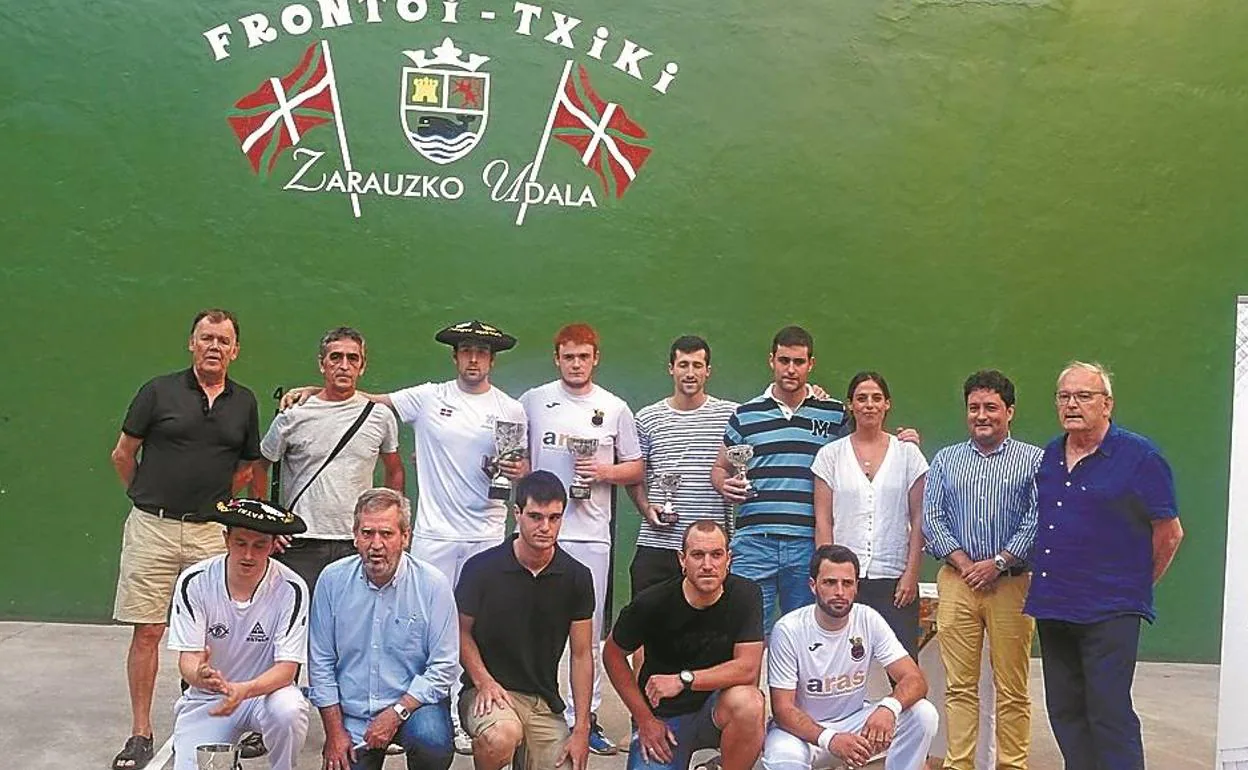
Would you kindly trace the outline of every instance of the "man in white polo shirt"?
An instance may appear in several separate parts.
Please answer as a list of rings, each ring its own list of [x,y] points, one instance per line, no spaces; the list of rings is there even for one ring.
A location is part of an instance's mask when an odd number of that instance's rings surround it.
[[[810,583],[816,604],[797,609],[780,618],[773,629],[768,651],[768,673],[774,721],[764,743],[763,770],[807,770],[832,766],[837,760],[856,768],[886,752],[885,770],[921,770],[926,767],[927,751],[937,730],[939,718],[935,707],[923,697],[928,693],[925,677],[882,617],[874,609],[854,602],[860,567],[855,553],[842,545],[820,545],[811,560]],[[866,701],[867,673],[873,659],[883,666],[895,684],[890,695],[875,703]]]
[[[520,399],[529,420],[529,442],[533,469],[553,472],[570,490],[559,538],[560,547],[591,570],[596,600],[593,627],[595,646],[594,682],[591,709],[590,748],[595,754],[610,755],[619,750],[603,733],[595,715],[601,702],[601,640],[612,547],[610,524],[613,485],[627,485],[641,483],[644,470],[633,412],[623,400],[593,382],[593,372],[599,361],[598,334],[588,324],[572,324],[561,328],[554,339],[555,363],[560,378],[528,391]],[[596,451],[590,456],[573,458],[568,439],[596,439]],[[578,498],[578,490],[588,486],[588,497]],[[569,708],[566,713],[569,720],[576,710]],[[567,701],[573,703],[572,693],[569,687]]]
[[[176,704],[173,734],[175,770],[196,770],[198,745],[234,742],[247,730],[262,731],[269,745],[269,763],[272,770],[292,770],[308,729],[309,705],[295,684],[298,667],[306,661],[309,598],[307,586],[296,572],[270,558],[276,536],[301,534],[306,528],[300,517],[260,500],[240,499],[217,503],[212,519],[224,525],[226,553],[189,566],[178,578],[170,615],[168,648],[179,653],[179,670],[189,687]]]

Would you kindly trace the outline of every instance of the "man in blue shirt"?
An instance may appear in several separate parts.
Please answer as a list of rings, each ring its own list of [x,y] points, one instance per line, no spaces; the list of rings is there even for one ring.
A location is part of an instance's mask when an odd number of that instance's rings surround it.
[[[450,584],[438,569],[408,554],[411,536],[411,505],[402,494],[384,487],[365,491],[355,504],[354,535],[358,555],[336,561],[322,571],[313,599],[309,644],[310,700],[320,711],[326,737],[323,753],[325,770],[381,770],[387,746],[393,741],[405,748],[408,770],[447,770],[453,758],[453,739],[448,698],[459,652],[455,602]]]
[[[773,337],[769,362],[773,372],[773,382],[760,396],[740,405],[729,419],[711,480],[713,485],[728,502],[738,504],[735,533],[731,545],[733,574],[755,581],[762,591],[764,630],[770,633],[777,604],[782,615],[813,602],[807,570],[815,547],[812,462],[821,447],[847,433],[849,422],[843,403],[833,398],[818,398],[807,380],[815,364],[813,337],[800,326],[787,326]],[[729,458],[728,447],[748,444],[754,453],[747,467],[748,481],[739,477]],[[751,487],[757,494],[750,498]]]
[[[946,671],[946,700],[949,743],[944,765],[945,770],[972,770],[975,766],[980,718],[979,687],[984,636],[987,632],[996,697],[997,768],[1026,770],[1030,743],[1029,659],[1035,621],[1021,612],[1031,578],[1028,563],[1036,533],[1035,473],[1042,455],[1040,448],[1011,438],[1010,425],[1015,412],[1015,387],[999,370],[972,373],[963,386],[969,440],[939,450],[930,463],[925,490],[923,526],[927,552],[946,563],[936,576],[940,598],[937,614],[941,657]]]
[[[1041,644],[1048,715],[1068,770],[1144,770],[1144,759],[1139,720],[1130,701],[1141,618],[1154,621],[1153,586],[1167,570],[1182,538],[1171,469],[1152,441],[1112,424],[1113,394],[1109,376],[1100,365],[1074,361],[1058,377],[1056,400],[1058,419],[1065,432],[1046,446],[1036,480],[1038,500],[1038,532],[1034,553],[1034,576],[1024,611],[1036,618]]]

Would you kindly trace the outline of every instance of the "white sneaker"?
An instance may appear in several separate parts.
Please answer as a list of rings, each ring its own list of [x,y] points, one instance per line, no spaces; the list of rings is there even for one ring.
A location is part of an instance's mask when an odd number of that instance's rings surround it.
[[[473,752],[472,738],[457,724],[454,728],[454,749],[456,753],[467,756],[471,756]]]

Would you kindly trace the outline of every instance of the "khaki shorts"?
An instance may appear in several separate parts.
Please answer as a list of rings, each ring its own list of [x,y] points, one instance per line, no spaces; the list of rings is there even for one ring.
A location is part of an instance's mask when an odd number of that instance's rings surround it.
[[[508,690],[514,707],[496,707],[484,716],[478,717],[472,714],[477,694],[476,688],[467,688],[462,692],[459,702],[461,723],[465,731],[474,738],[498,722],[508,720],[520,723],[524,737],[522,746],[523,770],[551,770],[555,768],[569,736],[569,730],[562,714],[554,714],[544,700],[538,696]]]
[[[119,622],[138,624],[167,624],[171,599],[176,580],[182,569],[225,551],[223,527],[216,523],[184,523],[176,519],[168,519],[131,508],[124,527],[120,567],[113,616]]]

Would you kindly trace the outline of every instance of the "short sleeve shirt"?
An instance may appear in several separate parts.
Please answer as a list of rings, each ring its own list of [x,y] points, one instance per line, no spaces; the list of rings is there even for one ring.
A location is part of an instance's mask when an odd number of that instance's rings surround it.
[[[227,681],[240,682],[255,679],[279,661],[306,663],[309,603],[307,585],[294,571],[273,559],[269,560],[266,572],[250,601],[238,602],[231,598],[226,587],[226,554],[221,554],[187,568],[177,580],[171,609],[168,648],[174,651],[211,651],[211,663]],[[188,698],[204,700],[219,698],[217,694],[191,688],[187,692]]]
[[[1178,516],[1173,476],[1169,465],[1151,440],[1112,424],[1098,449],[1067,470],[1065,460],[1065,435],[1046,445],[1036,477],[1038,529],[1033,554],[1033,575],[1024,612],[1034,617],[1078,623],[1093,623],[1132,613],[1154,621],[1152,533],[1153,522]]]
[[[907,656],[906,650],[879,613],[867,605],[853,604],[846,626],[835,632],[824,629],[816,620],[817,606],[811,605],[790,612],[777,621],[771,635],[768,652],[768,683],[773,688],[795,691],[796,706],[817,722],[825,723],[842,719],[861,709],[865,702],[868,671],[873,660],[886,667]]]
[[[914,483],[928,471],[928,464],[917,446],[890,436],[888,450],[874,478],[868,480],[857,461],[850,437],[842,438],[820,449],[812,465],[812,472],[830,487],[833,493],[833,541],[852,549],[860,560],[860,578],[898,578],[905,569],[909,546],[910,523],[909,510],[909,492]]]
[[[645,646],[645,658],[639,682],[642,690],[653,674],[674,674],[684,670],[694,671],[708,668],[732,660],[736,643],[763,642],[762,605],[761,592],[755,582],[730,574],[725,581],[723,596],[710,607],[698,609],[689,604],[683,593],[683,577],[675,577],[646,589],[621,611],[612,632],[613,641],[628,653]],[[697,712],[710,696],[711,692],[688,690],[661,701],[654,711],[657,716],[664,718]]]
[[[380,453],[395,453],[398,447],[397,423],[391,410],[382,406],[374,407],[361,427],[335,458],[317,475],[325,460],[368,403],[364,396],[358,394],[344,401],[328,401],[314,396],[301,405],[277,414],[261,444],[261,452],[271,462],[281,462],[282,502],[286,504],[307,486],[293,511],[304,519],[309,529],[300,537],[346,539],[352,538],[354,505],[360,494],[373,486],[374,472]]]
[[[503,420],[527,424],[521,404],[496,387],[482,394],[465,393],[453,380],[441,383],[427,383],[392,393],[390,397],[401,420],[412,425],[415,439],[415,459],[419,489],[414,537],[442,540],[497,541],[503,539],[507,511],[505,502],[488,498],[489,477],[484,470],[485,461],[495,455],[494,434],[496,421]]]
[[[223,390],[210,405],[191,368],[149,380],[138,392],[130,404],[122,426],[122,433],[143,441],[138,466],[127,493],[135,504],[166,509],[177,514],[209,514],[217,502],[231,498],[233,477],[239,463],[260,459],[258,410],[254,395],[249,389],[227,378]]]
[[[555,474],[567,488],[574,478],[574,458],[565,443],[569,437],[598,439],[596,459],[603,464],[640,459],[641,452],[633,413],[622,399],[596,384],[587,395],[571,395],[558,380],[527,391],[521,398],[529,423],[529,439],[533,470],[546,470]],[[564,541],[611,543],[610,526],[612,489],[609,483],[594,483],[588,500],[568,500],[559,538]]]
[[[592,618],[595,602],[590,570],[556,546],[553,560],[536,577],[517,560],[513,547],[514,538],[471,557],[465,564],[454,593],[459,612],[474,619],[472,635],[487,670],[505,689],[539,696],[545,700],[553,712],[561,714],[565,707],[558,690],[558,663],[568,639],[571,623]],[[467,688],[473,685],[466,671],[462,681]]]

